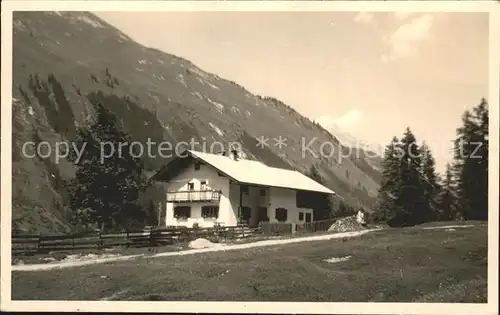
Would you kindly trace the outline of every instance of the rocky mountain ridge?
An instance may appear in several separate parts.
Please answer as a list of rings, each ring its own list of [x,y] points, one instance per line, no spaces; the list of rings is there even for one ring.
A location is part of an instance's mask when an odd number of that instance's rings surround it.
[[[247,158],[259,160],[271,166],[296,169],[306,174],[312,166],[316,166],[326,185],[335,191],[351,205],[369,209],[377,192],[380,175],[378,168],[379,159],[368,156],[364,150],[344,148],[336,137],[319,125],[302,116],[289,106],[274,98],[253,95],[238,84],[202,70],[188,60],[138,44],[123,33],[91,13],[81,12],[14,12],[13,65],[13,227],[20,230],[36,232],[58,232],[71,230],[70,212],[67,208],[65,182],[74,175],[74,165],[64,158],[55,163],[54,152],[47,158],[30,158],[23,151],[23,145],[29,141],[47,141],[53,150],[58,142],[71,143],[76,129],[91,119],[94,112],[92,104],[102,103],[114,112],[133,140],[144,144],[148,141],[177,143],[194,139],[201,144],[193,149],[209,148],[214,143],[240,142]],[[150,175],[170,159],[156,155],[145,157],[146,170]],[[159,202],[164,198],[161,191],[152,191],[150,196]],[[285,145],[278,146],[278,139],[285,139]],[[267,145],[260,145],[263,139],[268,139]]]

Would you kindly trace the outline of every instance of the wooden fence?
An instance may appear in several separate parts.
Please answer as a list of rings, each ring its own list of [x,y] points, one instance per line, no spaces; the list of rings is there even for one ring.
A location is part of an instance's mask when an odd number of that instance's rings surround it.
[[[272,236],[276,236],[292,234],[294,233],[293,226],[294,228],[294,224],[290,223],[278,222],[260,222],[260,227],[262,230],[262,234]]]
[[[326,232],[338,219],[325,219],[327,220],[315,221],[307,223],[298,224],[279,222],[261,222],[260,227],[263,235],[271,235],[276,236],[294,234],[303,234],[321,232]]]
[[[305,233],[326,232],[332,225],[334,223],[338,220],[336,219],[327,219],[325,220],[315,221],[307,223],[302,224],[297,226],[297,233],[303,234]]]
[[[224,239],[236,239],[259,235],[274,236],[297,234],[303,234],[327,231],[337,219],[327,219],[329,220],[316,221],[299,225],[290,223],[274,222],[261,222],[259,227],[255,228],[250,228],[243,226],[223,227],[201,228],[157,228],[150,231],[138,230],[140,231],[129,231],[121,233],[115,233],[103,234],[98,231],[65,235],[52,236],[34,235],[12,235],[12,250],[13,254],[29,253],[40,253],[54,251],[94,249],[99,249],[119,246],[128,247],[151,247],[185,242],[200,238],[206,238],[210,240],[217,241]]]
[[[246,227],[239,226],[235,227],[193,228],[164,228],[154,229],[150,231],[129,231],[122,233],[102,234],[98,231],[66,235],[51,236],[35,235],[12,235],[12,250],[13,254],[27,253],[38,253],[54,251],[74,250],[81,249],[99,249],[119,246],[130,247],[149,247],[158,246],[184,242],[196,239],[202,237],[210,239],[234,239],[252,236],[259,234],[262,231],[258,228],[251,229]]]

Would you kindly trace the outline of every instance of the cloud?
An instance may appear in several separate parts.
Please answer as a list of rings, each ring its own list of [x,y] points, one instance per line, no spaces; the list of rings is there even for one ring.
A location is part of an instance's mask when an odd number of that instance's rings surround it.
[[[364,119],[365,117],[364,113],[358,110],[352,109],[347,112],[343,115],[335,119],[335,123],[341,128],[343,128],[347,130],[349,130],[353,127],[360,124]]]
[[[370,24],[372,23],[374,17],[374,13],[370,12],[359,12],[354,18],[353,20],[355,23]]]
[[[320,124],[324,128],[337,138],[341,143],[348,146],[369,148],[372,150],[378,150],[377,146],[372,145],[359,139],[372,138],[373,133],[366,133],[367,128],[365,127],[367,123],[367,116],[362,112],[355,109],[351,109],[341,116],[337,117],[331,116],[321,116],[316,119],[316,122]]]
[[[392,60],[400,59],[413,56],[417,53],[418,45],[429,38],[430,34],[430,30],[434,21],[434,17],[430,14],[426,14],[419,17],[414,18],[410,21],[402,25],[398,28],[388,37],[384,38],[384,42],[389,46],[388,52],[382,56],[382,61],[385,62]]]
[[[332,128],[336,127],[348,131],[352,130],[355,127],[361,124],[365,120],[365,116],[363,112],[355,109],[351,109],[341,116],[337,117],[329,116],[320,116],[315,120],[325,128]]]
[[[414,13],[401,11],[397,11],[393,13],[395,19],[398,20],[404,20],[408,18],[409,16],[413,14]]]

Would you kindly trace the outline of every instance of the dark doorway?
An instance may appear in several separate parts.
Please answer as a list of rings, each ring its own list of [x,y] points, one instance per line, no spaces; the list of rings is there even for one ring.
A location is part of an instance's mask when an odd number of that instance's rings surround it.
[[[248,225],[250,220],[251,214],[251,208],[249,207],[242,207],[241,215],[241,219],[242,223],[246,224]]]

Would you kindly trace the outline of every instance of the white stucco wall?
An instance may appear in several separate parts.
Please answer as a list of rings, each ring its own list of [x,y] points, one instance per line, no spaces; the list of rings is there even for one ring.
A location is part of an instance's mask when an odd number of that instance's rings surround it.
[[[270,205],[268,209],[268,217],[270,218],[270,222],[279,222],[275,217],[275,208],[283,208],[287,209],[287,218],[286,223],[294,223],[298,224],[305,223],[305,213],[311,213],[311,221],[314,221],[313,209],[305,208],[298,208],[296,204],[296,190],[271,187],[270,192],[269,201]],[[304,214],[303,220],[299,220],[299,212],[303,212]]]
[[[221,190],[221,194],[219,204],[219,217],[216,219],[201,217],[201,207],[208,205],[217,205],[217,202],[210,202],[202,203],[198,202],[188,203],[175,203],[167,202],[166,207],[165,226],[183,226],[192,227],[193,223],[198,223],[200,227],[212,227],[215,221],[227,226],[235,225],[230,202],[229,201],[229,179],[226,177],[220,177],[214,169],[206,165],[201,165],[199,170],[195,170],[194,163],[172,180],[165,184],[166,191],[188,191],[188,183],[194,183],[194,190],[201,190],[200,185],[201,181],[207,181],[207,189]],[[180,219],[174,218],[174,212],[173,210],[176,205],[183,206],[191,206],[191,217],[187,219]]]
[[[190,203],[184,202],[177,203],[167,202],[166,205],[165,226],[181,226],[192,227],[195,222],[201,227],[211,227],[216,222],[226,226],[236,226],[238,222],[238,211],[240,204],[240,185],[235,183],[230,182],[229,178],[219,176],[217,171],[211,167],[206,165],[201,165],[199,170],[195,170],[194,164],[192,164],[178,176],[174,178],[169,182],[165,184],[166,191],[188,191],[188,183],[194,183],[194,190],[197,191],[201,189],[200,185],[201,181],[207,181],[207,189],[221,190],[220,202],[194,202]],[[252,208],[250,223],[252,225],[257,223],[259,207],[266,207],[268,217],[270,222],[278,222],[275,216],[275,208],[284,208],[288,210],[286,223],[294,223],[298,224],[305,223],[306,212],[311,214],[311,221],[314,220],[312,209],[302,208],[298,208],[296,204],[296,190],[279,188],[250,186],[247,194],[242,194],[242,206]],[[209,218],[202,218],[201,213],[202,206],[207,205],[219,205],[219,216],[217,219]],[[191,206],[191,218],[183,219],[174,218],[174,206]],[[304,213],[303,220],[299,220],[299,211]],[[260,195],[260,189],[265,189],[265,196]]]

